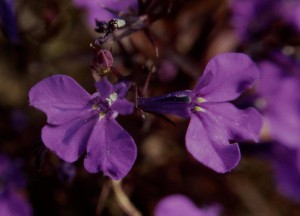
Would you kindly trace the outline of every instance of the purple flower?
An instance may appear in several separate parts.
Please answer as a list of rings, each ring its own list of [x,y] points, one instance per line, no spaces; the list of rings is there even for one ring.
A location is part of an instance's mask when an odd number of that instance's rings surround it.
[[[290,198],[300,203],[300,193],[299,195],[300,187],[300,148],[296,149],[289,148],[284,145],[279,144],[274,142],[272,150],[272,163],[275,174],[275,178],[277,186],[278,191],[285,196]]]
[[[258,141],[259,134],[262,123],[261,117],[255,109],[251,108],[243,110],[238,109],[228,101],[236,99],[243,91],[251,86],[259,76],[259,72],[256,66],[249,57],[243,54],[225,53],[217,56],[209,62],[202,76],[198,81],[193,91],[184,91],[172,93],[159,97],[139,99],[138,106],[145,111],[174,114],[184,117],[191,117],[186,136],[186,146],[188,151],[199,161],[208,167],[218,172],[223,173],[231,170],[237,165],[240,159],[240,151],[236,142],[251,140]]]
[[[95,21],[96,19],[102,21],[107,21],[113,18],[119,17],[123,13],[125,13],[130,10],[137,10],[138,5],[138,1],[136,0],[125,0],[127,1],[121,0],[74,0],[74,4],[80,7],[87,8],[88,22],[91,26],[95,26]],[[110,12],[108,9],[115,11],[118,13],[117,15]]]
[[[25,186],[25,181],[24,177],[21,172],[20,167],[21,164],[17,161],[13,161],[4,155],[0,155],[0,195],[3,194],[9,193],[9,191],[13,191],[17,189],[22,188]]]
[[[264,61],[259,64],[261,71],[261,77],[257,89],[259,96],[256,103],[258,107],[263,115],[265,124],[268,132],[272,139],[276,142],[272,144],[271,160],[275,173],[275,178],[279,192],[288,197],[292,198],[293,200],[300,201],[299,188],[300,190],[300,138],[299,134],[300,130],[300,97],[298,93],[300,89],[300,78],[291,72],[296,72],[299,67],[297,62],[290,61],[287,57],[276,55],[276,64],[270,61]],[[278,65],[280,63],[283,67]]]
[[[231,5],[232,13],[231,22],[237,33],[240,38],[247,41],[251,37],[253,37],[253,34],[257,34],[266,29],[269,24],[274,20],[277,10],[276,6],[279,2],[276,0],[232,0]]]
[[[201,209],[196,206],[191,200],[184,196],[179,194],[175,195],[169,196],[159,202],[155,209],[155,216],[181,216],[185,215],[190,216],[216,216],[220,215],[220,213],[221,209],[219,205],[214,205],[204,208]]]
[[[264,61],[259,64],[261,71],[261,77],[258,86],[258,93],[261,98],[257,101],[257,105],[261,110],[265,119],[266,124],[268,127],[271,135],[273,139],[283,144],[293,148],[299,148],[300,140],[299,131],[300,133],[300,97],[298,92],[300,91],[300,82],[299,77],[287,74],[284,69],[283,69],[271,62],[267,61]]]
[[[172,81],[176,78],[178,71],[177,67],[171,61],[167,60],[163,60],[157,72],[159,80],[165,83],[171,82]]]
[[[280,8],[280,13],[283,18],[292,25],[300,32],[300,2],[297,0],[285,0],[281,2],[283,3],[282,4]]]
[[[11,192],[11,193],[3,195],[0,196],[0,215],[7,216],[29,216],[33,215],[32,212],[31,206],[30,205],[24,197],[20,194],[15,192]]]
[[[231,5],[232,13],[231,22],[237,33],[239,37],[243,40],[247,40],[251,37],[255,39],[255,35],[256,36],[267,30],[271,29],[271,24],[275,21],[280,19],[291,25],[297,28],[300,32],[300,4],[298,0],[232,0]]]
[[[241,54],[220,54],[208,63],[202,76],[197,83],[192,95],[192,99],[191,108],[192,112],[191,119],[186,136],[186,145],[188,150],[195,158],[216,171],[221,173],[229,171],[237,165],[240,159],[240,153],[239,148],[236,142],[250,140],[258,141],[260,131],[262,123],[261,117],[255,109],[251,108],[240,110],[227,101],[236,99],[243,91],[251,86],[259,76],[259,72],[256,66],[248,56]]]
[[[74,162],[87,150],[84,162],[84,166],[89,172],[93,173],[101,171],[106,175],[114,179],[120,179],[126,175],[134,163],[136,156],[136,146],[131,136],[119,125],[115,119],[118,113],[124,115],[129,114],[133,112],[134,105],[125,99],[128,89],[128,85],[124,82],[113,85],[105,78],[96,83],[98,91],[92,95],[88,93],[77,83],[72,78],[62,75],[56,75],[45,79],[34,86],[29,92],[30,104],[46,113],[47,117],[47,124],[42,131],[42,139],[46,146],[53,151],[62,159],[68,162]]]
[[[13,161],[4,155],[0,155],[0,215],[19,216],[28,216],[32,215],[32,210],[30,205],[23,195],[22,196],[22,191],[25,185],[25,181],[24,177],[21,172],[18,161]]]

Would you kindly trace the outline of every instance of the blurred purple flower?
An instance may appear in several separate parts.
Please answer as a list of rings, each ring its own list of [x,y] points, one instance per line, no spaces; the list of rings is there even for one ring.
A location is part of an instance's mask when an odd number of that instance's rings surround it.
[[[289,60],[286,56],[278,55],[272,55],[276,58],[276,63],[266,60],[261,62],[259,65],[261,72],[261,77],[257,89],[259,96],[256,102],[257,107],[260,109],[264,117],[265,124],[272,139],[277,143],[272,144],[271,161],[274,168],[277,185],[279,192],[293,200],[300,201],[300,197],[299,193],[300,187],[300,113],[300,97],[299,93],[300,89],[300,80],[298,75],[293,73],[299,68],[299,63]]]
[[[279,20],[283,20],[294,27],[300,32],[300,2],[297,0],[232,0],[230,5],[232,12],[231,22],[241,40],[247,40],[252,38],[267,30],[271,30],[272,22]]]
[[[21,191],[25,186],[25,180],[22,174],[19,166],[20,164],[16,161],[12,161],[7,157],[3,155],[0,155],[0,215],[19,216],[28,216],[32,215],[32,210],[30,205],[23,195],[22,195]]]
[[[286,71],[280,67],[269,61],[264,61],[259,64],[261,72],[261,77],[257,88],[260,98],[257,102],[257,106],[261,111],[269,128],[272,138],[278,142],[293,148],[299,148],[300,142],[300,138],[299,134],[300,130],[300,97],[299,93],[300,89],[300,80],[298,76],[286,73]]]
[[[7,37],[10,42],[14,43],[18,43],[20,39],[19,38],[18,30],[17,25],[17,21],[14,12],[14,0],[1,0],[0,3],[0,21],[1,27],[5,36]]]
[[[10,193],[5,195],[0,195],[0,215],[7,216],[28,216],[33,215],[32,212],[31,206],[30,205],[21,194],[13,192]]]
[[[125,0],[127,1],[121,0],[74,0],[74,4],[87,10],[88,22],[91,26],[95,26],[95,21],[96,19],[102,21],[107,21],[113,18],[116,18],[130,10],[137,10],[138,6],[138,1],[136,0]],[[114,14],[110,11],[114,11],[118,14]]]
[[[272,163],[275,174],[275,178],[277,186],[279,192],[285,196],[290,198],[300,203],[300,192],[299,194],[300,188],[300,148],[296,149],[289,148],[283,145],[274,142],[272,150]]]
[[[220,215],[221,211],[221,209],[219,205],[214,205],[204,208],[201,209],[196,206],[191,200],[184,196],[179,194],[175,195],[172,195],[165,198],[159,202],[155,209],[155,216],[181,216],[185,215],[190,216],[216,216]]]
[[[274,20],[277,10],[276,6],[280,0],[232,0],[230,6],[232,10],[232,15],[231,20],[232,24],[236,31],[238,35],[242,40],[246,40],[253,36],[253,34],[256,34],[263,30]]]
[[[119,179],[124,177],[132,167],[136,157],[136,146],[131,136],[119,125],[115,119],[119,113],[125,115],[129,114],[133,112],[134,105],[125,99],[128,89],[128,85],[124,82],[113,85],[105,78],[96,83],[98,91],[92,95],[86,92],[78,83],[68,76],[60,75],[56,75],[45,79],[34,86],[29,92],[30,104],[46,113],[47,117],[47,124],[42,131],[42,139],[46,146],[53,151],[62,159],[68,162],[74,162],[87,150],[84,162],[84,166],[89,172],[93,173],[101,171],[106,175],[113,179]]]
[[[249,57],[243,54],[225,53],[217,56],[209,62],[202,76],[198,81],[193,91],[184,91],[172,93],[162,96],[151,98],[142,98],[138,100],[138,106],[145,111],[174,114],[183,117],[191,117],[186,136],[186,146],[188,151],[199,161],[208,167],[220,173],[228,172],[236,166],[240,159],[240,151],[236,142],[251,140],[258,141],[259,133],[261,128],[262,122],[261,116],[255,109],[251,108],[240,110],[228,102],[237,98],[243,91],[251,86],[259,76],[259,72],[256,66]]]
[[[282,0],[282,4],[280,8],[281,16],[288,22],[295,27],[296,27],[299,32],[300,32],[300,4],[299,0]]]
[[[175,64],[168,60],[164,60],[161,64],[157,72],[159,77],[160,81],[167,83],[173,81],[175,78],[178,72],[178,70]]]

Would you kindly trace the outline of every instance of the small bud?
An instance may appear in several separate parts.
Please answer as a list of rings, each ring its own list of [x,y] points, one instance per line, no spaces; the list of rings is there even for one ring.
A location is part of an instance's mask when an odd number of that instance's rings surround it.
[[[101,75],[101,74],[105,74],[111,72],[111,68],[113,65],[113,57],[110,51],[101,49],[102,50],[97,51],[94,56],[93,63],[93,69],[98,73]]]

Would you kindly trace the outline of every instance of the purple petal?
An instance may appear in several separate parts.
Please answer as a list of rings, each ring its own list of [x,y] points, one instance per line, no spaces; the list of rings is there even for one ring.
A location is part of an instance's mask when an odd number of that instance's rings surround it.
[[[232,11],[231,23],[241,40],[246,40],[254,38],[253,36],[261,32],[273,22],[276,17],[276,15],[279,12],[277,6],[279,1],[269,0],[233,0],[229,2],[231,7]]]
[[[191,200],[186,197],[182,195],[178,194],[179,195],[175,195],[169,196],[165,198],[159,202],[155,209],[155,216],[181,216],[185,215],[190,216],[215,216],[220,215],[220,206],[216,205],[203,209],[199,209]]]
[[[132,83],[133,82],[125,81],[121,81],[123,82],[119,82],[113,85],[114,92],[118,94],[118,97],[122,99],[123,98],[127,95],[128,92],[130,87],[131,87]]]
[[[205,99],[210,102],[220,102],[229,101],[234,99],[238,97],[243,91],[251,86],[258,78],[259,72],[256,66],[253,62],[247,55],[236,53],[225,53],[223,54],[219,54],[208,63],[202,76],[197,83],[194,91],[196,95]]]
[[[137,10],[138,4],[138,0],[104,0],[101,1],[97,0],[74,0],[74,4],[75,4],[80,7],[83,7],[87,9],[89,23],[93,26],[95,24],[95,20],[97,19],[101,21],[108,21],[113,18],[117,18],[119,14],[123,14],[129,11],[129,9]],[[120,12],[117,16],[107,10],[106,8],[110,9],[114,11]]]
[[[44,143],[49,149],[53,151],[62,159],[67,162],[73,162],[77,160],[83,153],[85,151],[88,140],[97,119],[97,117],[90,114],[86,114],[85,116],[78,116],[71,121],[65,124],[58,126],[48,124],[43,128],[42,133],[42,139]]]
[[[273,159],[273,166],[275,173],[276,180],[278,189],[280,193],[296,201],[300,202],[300,179],[299,158],[300,154],[299,150],[295,149],[288,148],[282,145],[278,144],[274,144],[273,153],[274,158]]]
[[[280,12],[283,17],[284,18],[291,24],[295,26],[299,32],[300,30],[300,5],[299,1],[295,0],[293,2],[293,0],[291,1],[283,1],[283,3],[279,6],[281,6],[280,9],[281,10]]]
[[[1,195],[0,200],[0,215],[3,216],[29,216],[33,215],[31,206],[30,205],[26,199],[19,194],[14,192],[12,192],[7,195]]]
[[[98,90],[99,94],[102,99],[105,99],[109,97],[109,96],[113,91],[113,86],[105,77],[103,78],[99,81],[96,83],[96,87]]]
[[[103,174],[113,179],[117,180],[123,178],[129,171],[133,165],[136,158],[136,146],[131,136],[113,119],[107,118],[109,117],[105,117],[97,123],[88,142],[87,149],[87,153],[86,157],[84,161],[84,165],[87,171],[94,173],[101,171],[105,173]]]
[[[47,122],[51,124],[57,125],[65,123],[71,120],[80,113],[87,110],[88,102],[92,99],[91,95],[82,88],[75,80],[68,76],[62,75],[55,75],[45,79],[41,81],[31,88],[29,95],[30,105],[45,112],[47,116]]]
[[[119,99],[121,100],[117,100],[112,104],[111,109],[118,112],[119,114],[123,115],[127,115],[132,113],[134,109],[134,104],[125,99]]]
[[[262,118],[258,111],[253,108],[250,108],[242,110],[236,108],[233,104],[229,103],[203,103],[202,109],[203,107],[209,115],[214,116],[215,120],[219,122],[226,131],[227,129],[228,136],[230,140],[239,141],[245,141],[250,140],[258,142],[260,131],[262,127]]]
[[[224,173],[229,171],[233,169],[239,163],[240,159],[240,151],[238,145],[229,143],[229,135],[227,131],[217,117],[215,117],[208,113],[205,113],[201,111],[201,113],[193,114],[187,131],[186,138],[186,146],[188,151],[200,162],[219,173]]]
[[[262,62],[260,66],[262,73],[261,79],[258,86],[258,90],[262,98],[264,99],[266,103],[265,107],[262,107],[263,112],[269,125],[271,134],[275,140],[277,140],[291,147],[297,147],[300,142],[299,130],[300,132],[300,111],[299,107],[300,103],[300,98],[299,93],[300,89],[299,84],[300,82],[299,77],[291,76],[284,75],[280,69],[274,65],[268,62]]]

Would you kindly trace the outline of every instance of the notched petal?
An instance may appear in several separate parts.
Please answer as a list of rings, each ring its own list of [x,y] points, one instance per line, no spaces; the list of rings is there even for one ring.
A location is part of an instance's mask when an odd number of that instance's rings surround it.
[[[226,131],[217,121],[206,113],[198,112],[197,114],[193,114],[187,131],[186,138],[186,146],[188,151],[201,163],[219,173],[224,173],[229,171],[236,167],[240,160],[240,151],[238,145],[229,143],[229,137]]]
[[[58,125],[63,124],[68,122],[78,115],[78,114],[88,110],[88,104],[92,97],[89,93],[84,90],[75,80],[68,76],[62,75],[55,75],[45,79],[41,81],[31,88],[29,92],[29,97],[30,105],[46,113],[47,117],[47,122],[51,124]]]
[[[199,80],[194,90],[195,94],[200,96],[204,98],[208,101],[215,102],[220,102],[229,101],[234,99],[238,97],[244,90],[248,88],[258,79],[259,75],[259,71],[257,67],[253,61],[246,55],[238,53],[225,53],[218,55],[209,61],[202,76]]]
[[[42,139],[44,143],[49,149],[53,151],[62,159],[67,162],[73,162],[77,160],[84,152],[90,135],[97,119],[96,116],[79,116],[71,121],[63,125],[58,126],[47,124],[42,130]]]
[[[115,180],[123,178],[129,171],[133,165],[136,158],[136,152],[137,154],[136,146],[131,136],[113,119],[105,118],[97,123],[94,129],[88,142],[87,149],[87,153],[86,157],[84,161],[84,166],[89,172],[94,173],[102,171],[105,175]]]

